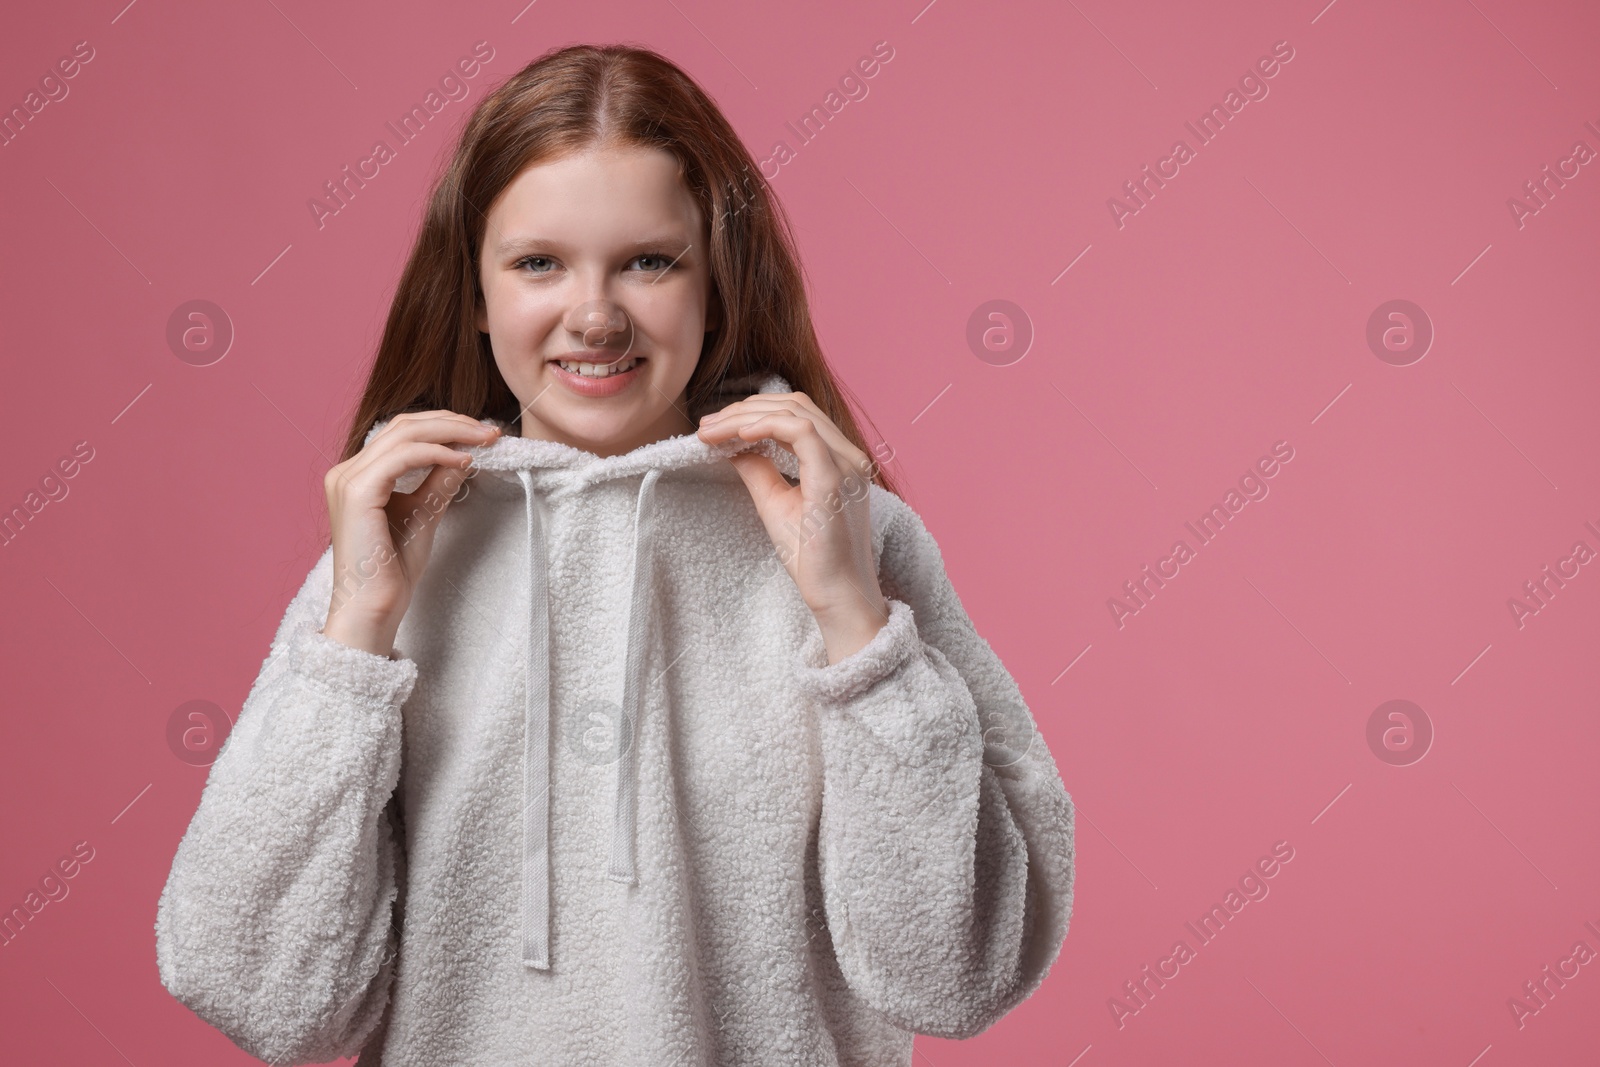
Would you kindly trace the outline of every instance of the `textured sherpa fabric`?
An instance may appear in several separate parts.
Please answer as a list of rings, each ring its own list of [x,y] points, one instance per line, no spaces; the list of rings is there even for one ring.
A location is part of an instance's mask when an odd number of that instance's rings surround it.
[[[890,615],[867,645],[830,666],[820,632],[727,455],[753,449],[796,479],[798,460],[770,440],[709,445],[689,433],[612,457],[511,435],[471,450],[479,471],[440,521],[430,558],[388,658],[340,644],[320,632],[332,594],[332,549],[324,552],[291,602],[175,856],[155,920],[159,977],[174,996],[252,1055],[281,1066],[359,1055],[363,1067],[769,1065],[909,1065],[914,1032],[958,1039],[984,1031],[1037,988],[1063,947],[1074,887],[1073,803],[1013,679],[964,612],[925,524],[899,496],[870,486],[872,546]],[[788,392],[779,376],[734,382],[715,406],[751,392]]]

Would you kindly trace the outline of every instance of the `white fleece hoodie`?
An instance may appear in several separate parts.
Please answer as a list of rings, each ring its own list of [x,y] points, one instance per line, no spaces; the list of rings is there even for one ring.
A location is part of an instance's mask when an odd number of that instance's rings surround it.
[[[1036,989],[1057,957],[1069,924],[1074,882],[1073,804],[1015,683],[964,611],[925,524],[898,495],[870,486],[873,549],[890,618],[864,648],[828,666],[820,629],[780,560],[729,454],[752,448],[797,478],[797,460],[773,442],[706,444],[691,433],[604,458],[558,443],[509,436],[471,449],[479,472],[441,518],[431,556],[388,658],[343,645],[320,633],[331,597],[331,549],[325,551],[292,601],[177,850],[155,921],[159,975],[171,994],[249,1053],[283,1067],[361,1054],[362,1067],[775,1065],[903,1067],[911,1062],[913,1032],[958,1039],[980,1033]],[[789,392],[780,376],[736,381],[713,408],[752,392]]]

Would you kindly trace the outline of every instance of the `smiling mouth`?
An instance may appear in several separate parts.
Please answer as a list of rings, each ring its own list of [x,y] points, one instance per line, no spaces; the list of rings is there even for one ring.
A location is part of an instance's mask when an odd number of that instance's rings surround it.
[[[644,362],[642,357],[626,356],[610,362],[594,362],[562,359],[550,360],[564,370],[587,377],[601,379],[624,373]]]

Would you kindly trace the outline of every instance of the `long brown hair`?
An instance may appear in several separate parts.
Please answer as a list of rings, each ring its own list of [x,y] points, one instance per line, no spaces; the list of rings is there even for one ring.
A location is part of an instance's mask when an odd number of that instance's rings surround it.
[[[431,191],[421,228],[398,284],[371,371],[351,423],[341,459],[357,454],[375,421],[407,411],[443,409],[510,422],[520,417],[520,405],[495,365],[489,337],[476,328],[475,309],[482,297],[477,264],[490,205],[525,168],[590,146],[656,147],[677,157],[683,179],[710,225],[710,280],[723,312],[686,387],[690,414],[705,409],[726,379],[774,372],[812,399],[846,436],[872,459],[876,484],[899,493],[879,461],[887,450],[867,442],[852,411],[853,395],[836,379],[824,358],[809,313],[803,275],[787,216],[750,153],[710,97],[680,68],[649,48],[613,44],[556,47],[533,61],[478,102],[447,165]]]

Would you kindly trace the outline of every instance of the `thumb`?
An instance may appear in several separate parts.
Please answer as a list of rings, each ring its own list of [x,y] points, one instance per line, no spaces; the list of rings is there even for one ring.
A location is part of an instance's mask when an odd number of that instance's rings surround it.
[[[727,458],[735,467],[755,500],[762,501],[775,494],[792,488],[771,459],[757,452],[746,451],[733,454]]]
[[[406,536],[428,536],[456,495],[466,477],[466,472],[459,468],[435,465],[415,490],[407,494],[392,493],[386,508],[392,525],[397,525]]]

